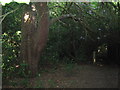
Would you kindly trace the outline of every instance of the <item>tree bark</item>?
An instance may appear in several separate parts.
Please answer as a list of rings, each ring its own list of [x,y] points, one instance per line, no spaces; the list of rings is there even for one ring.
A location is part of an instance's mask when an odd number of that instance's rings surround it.
[[[21,54],[22,60],[26,62],[28,66],[27,65],[27,70],[30,71],[30,75],[33,77],[37,74],[38,70],[38,64],[40,57],[40,56],[45,45],[47,40],[48,35],[49,23],[48,18],[48,14],[47,3],[43,2],[37,2],[36,5],[36,9],[38,16],[39,14],[38,18],[34,16],[34,14],[32,10],[26,11],[23,16],[22,33]],[[37,21],[35,20],[38,20],[37,27],[36,26],[35,22]]]

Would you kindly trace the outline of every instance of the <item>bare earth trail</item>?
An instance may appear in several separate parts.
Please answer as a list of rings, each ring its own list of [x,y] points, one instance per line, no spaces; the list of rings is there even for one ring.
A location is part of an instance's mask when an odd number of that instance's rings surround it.
[[[12,79],[12,82],[15,82],[19,85],[15,86],[10,85],[6,86],[3,86],[3,88],[21,88],[118,88],[118,81],[119,69],[117,65],[102,65],[104,66],[89,64],[84,64],[80,65],[70,64],[65,65],[61,64],[63,65],[58,65],[56,69],[50,68],[52,69],[48,68],[50,67],[41,69],[46,71],[40,73],[36,78],[32,78],[28,80],[27,85],[26,87],[26,79],[24,78],[16,78]],[[22,85],[18,83],[21,83],[23,80]]]
[[[70,65],[67,67],[62,66],[56,70],[51,72],[45,72],[41,74],[40,73],[40,77],[35,78],[31,80],[31,87],[46,88],[118,88],[118,76],[119,70],[118,66],[114,65],[110,66],[104,66],[106,65],[101,66],[95,65],[90,65],[86,64],[84,65],[78,65],[70,66]]]

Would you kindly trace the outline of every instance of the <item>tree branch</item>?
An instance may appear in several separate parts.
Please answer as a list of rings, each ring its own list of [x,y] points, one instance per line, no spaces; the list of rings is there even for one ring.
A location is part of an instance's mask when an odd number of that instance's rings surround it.
[[[0,18],[3,18],[1,19],[0,20],[0,24],[1,24],[3,20],[4,20],[6,16],[16,11],[18,8],[16,8],[16,9],[9,12],[5,14],[0,16]]]
[[[64,15],[63,15],[59,17],[55,18],[54,18],[50,21],[50,25],[56,22],[57,21],[62,20],[60,19],[70,18],[74,19],[76,21],[81,23],[86,29],[88,31],[95,33],[95,32],[91,30],[89,26],[85,23],[84,22],[81,18],[76,18],[74,15],[68,14]]]
[[[68,14],[64,15],[63,15],[56,18],[54,18],[50,21],[50,25],[56,22],[57,21],[61,20],[62,19],[73,17],[72,15]]]

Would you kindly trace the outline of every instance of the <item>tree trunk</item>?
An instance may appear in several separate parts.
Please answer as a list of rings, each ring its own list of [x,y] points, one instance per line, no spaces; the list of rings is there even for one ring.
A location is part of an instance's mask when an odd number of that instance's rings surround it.
[[[31,74],[32,78],[33,77],[37,74],[38,70],[38,62],[42,51],[46,43],[48,34],[49,25],[48,18],[48,14],[47,3],[37,2],[36,5],[36,10],[37,14],[39,15],[37,19],[37,17],[35,17],[34,13],[35,11],[29,10],[30,11],[25,11],[24,15],[23,16],[24,20],[23,18],[22,30],[22,34],[21,53],[22,61],[25,61],[26,62],[28,66],[27,65],[27,70],[29,70]],[[35,23],[38,19],[38,23],[36,25]]]

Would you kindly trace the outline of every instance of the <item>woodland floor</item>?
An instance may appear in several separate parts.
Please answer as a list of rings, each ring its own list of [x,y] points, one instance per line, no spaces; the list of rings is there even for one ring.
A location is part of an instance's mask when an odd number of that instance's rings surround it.
[[[40,73],[38,77],[27,80],[27,79],[16,78],[13,80],[12,81],[17,83],[17,85],[11,86],[2,86],[5,87],[10,87],[14,88],[21,87],[38,88],[118,88],[118,77],[119,69],[117,65],[104,65],[82,64],[78,65],[71,64],[65,65],[61,64],[63,65],[58,65],[57,68],[52,68],[50,69],[46,68],[45,67],[43,72]],[[22,82],[22,84],[19,83]],[[26,81],[28,82],[25,82]]]

